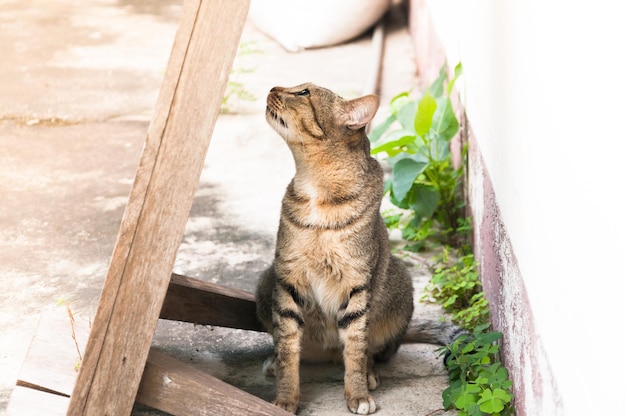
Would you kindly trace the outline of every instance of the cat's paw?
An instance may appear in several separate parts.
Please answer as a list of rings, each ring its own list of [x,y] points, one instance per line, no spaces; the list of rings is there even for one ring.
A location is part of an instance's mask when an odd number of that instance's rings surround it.
[[[275,360],[275,356],[269,356],[265,361],[263,365],[263,374],[268,377],[275,377],[275,365],[276,367]]]
[[[365,397],[348,399],[347,400],[347,405],[352,413],[364,415],[374,413],[376,410],[376,405],[374,399],[369,395]]]
[[[298,408],[298,401],[286,400],[278,400],[278,399],[273,402],[273,404],[287,411],[295,414]]]

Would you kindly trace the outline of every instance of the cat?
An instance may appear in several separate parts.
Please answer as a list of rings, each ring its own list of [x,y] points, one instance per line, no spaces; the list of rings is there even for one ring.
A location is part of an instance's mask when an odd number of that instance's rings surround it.
[[[357,414],[375,413],[376,404],[369,392],[378,386],[379,378],[374,369],[374,361],[386,361],[395,354],[403,340],[441,344],[448,344],[462,331],[456,326],[436,321],[411,321],[413,310],[413,290],[411,278],[404,264],[390,253],[388,234],[380,212],[383,189],[383,171],[380,164],[372,157],[365,127],[373,118],[379,106],[379,96],[368,95],[352,100],[345,100],[329,90],[309,83],[290,88],[273,87],[267,97],[266,120],[282,137],[292,152],[297,170],[283,197],[273,265],[262,273],[256,290],[258,318],[274,339],[274,354],[264,365],[265,374],[276,376],[276,405],[295,414],[299,404],[299,364],[301,360],[314,361],[344,360],[344,392],[348,409]]]

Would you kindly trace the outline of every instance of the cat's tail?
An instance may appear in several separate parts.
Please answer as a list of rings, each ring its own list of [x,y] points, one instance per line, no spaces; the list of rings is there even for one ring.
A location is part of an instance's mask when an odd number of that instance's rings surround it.
[[[442,345],[446,345],[450,344],[460,336],[469,333],[461,327],[450,323],[434,320],[412,320],[409,324],[402,340],[403,343],[424,343]]]

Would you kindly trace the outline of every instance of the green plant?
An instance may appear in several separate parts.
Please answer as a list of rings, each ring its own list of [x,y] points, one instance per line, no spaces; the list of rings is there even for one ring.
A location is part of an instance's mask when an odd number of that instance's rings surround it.
[[[463,166],[455,168],[450,155],[450,140],[458,133],[459,125],[450,97],[454,84],[463,71],[460,63],[455,69],[455,76],[444,88],[447,78],[444,66],[439,76],[419,99],[412,99],[407,91],[391,99],[389,116],[371,132],[372,154],[385,153],[392,170],[390,179],[386,183],[386,189],[393,204],[402,210],[400,214],[390,213],[387,220],[390,225],[400,228],[404,239],[412,243],[407,248],[413,250],[423,249],[426,239],[435,238],[443,243],[458,246],[461,240],[460,235],[467,234],[467,222],[464,216],[461,180],[463,173]]]
[[[450,386],[442,393],[445,409],[456,408],[460,416],[513,415],[511,383],[506,369],[498,361],[499,347],[496,343],[503,335],[499,332],[485,332],[489,325],[489,306],[483,292],[476,262],[469,246],[468,237],[472,229],[471,220],[463,215],[462,179],[464,175],[466,148],[463,149],[463,163],[457,168],[453,166],[449,143],[460,128],[450,98],[454,84],[463,71],[460,63],[455,69],[454,78],[448,82],[444,92],[446,77],[445,67],[420,99],[414,100],[405,92],[392,98],[390,115],[371,132],[370,139],[373,145],[372,154],[386,153],[392,172],[385,189],[396,208],[382,213],[387,227],[400,229],[404,239],[410,243],[405,247],[413,251],[423,249],[428,241],[434,240],[442,253],[434,258],[432,277],[421,299],[438,303],[451,315],[452,321],[472,332],[458,338],[455,342],[440,349],[449,373]]]
[[[451,247],[443,246],[441,255],[435,259],[434,272],[430,281],[424,289],[426,293],[421,299],[441,304],[443,308],[451,314],[452,321],[465,328],[471,330],[478,326],[489,322],[489,306],[482,290],[482,286],[474,257],[471,253],[463,255],[457,259],[452,259],[450,253]]]
[[[452,321],[474,332],[460,337],[450,345],[440,348],[441,354],[446,356],[445,364],[449,374],[450,385],[442,394],[444,406],[447,410],[453,407],[459,410],[459,416],[505,415],[514,415],[514,410],[511,403],[513,396],[511,390],[512,384],[508,377],[508,371],[501,364],[498,357],[499,347],[495,342],[503,336],[501,332],[485,332],[489,325],[489,306],[483,292],[474,256],[470,253],[463,255],[457,259],[453,259],[450,253],[451,247],[442,246],[442,255],[436,257],[433,276],[425,288],[426,295],[421,299],[437,302],[451,314]]]
[[[451,254],[452,248],[443,245],[441,255],[436,258],[433,276],[425,288],[426,295],[421,299],[440,303],[444,309],[450,313],[454,322],[473,332],[460,337],[451,344],[440,348],[440,353],[445,356],[445,365],[449,374],[450,386],[442,393],[444,408],[449,409],[453,407],[459,410],[459,416],[475,416],[490,415],[499,416],[514,415],[514,410],[511,403],[513,396],[511,391],[512,383],[508,377],[508,370],[499,363],[499,347],[495,342],[503,337],[501,332],[485,332],[490,325],[489,318],[489,306],[483,291],[474,257],[470,252],[454,260]]]
[[[247,90],[242,82],[236,80],[240,74],[250,73],[255,69],[236,66],[231,71],[224,96],[222,98],[221,107],[220,111],[223,113],[229,113],[233,111],[233,101],[236,100],[252,101],[257,100],[255,96]],[[257,43],[253,41],[248,42],[244,42],[239,45],[237,55],[238,57],[261,53],[261,50],[257,48]]]
[[[512,403],[513,396],[511,391],[512,383],[509,379],[507,369],[498,362],[499,347],[496,343],[503,335],[499,332],[485,332],[489,324],[477,326],[472,334],[460,336],[453,344],[440,348],[440,353],[447,356],[445,363],[449,373],[450,386],[442,393],[445,409],[455,408],[459,410],[458,416],[480,416],[484,415],[505,416],[514,414]]]

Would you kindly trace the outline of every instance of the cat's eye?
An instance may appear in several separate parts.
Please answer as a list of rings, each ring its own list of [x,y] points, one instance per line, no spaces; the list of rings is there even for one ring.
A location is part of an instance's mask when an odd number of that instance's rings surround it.
[[[310,95],[310,93],[309,89],[304,89],[300,91],[295,93],[295,95],[302,96],[306,96]]]

